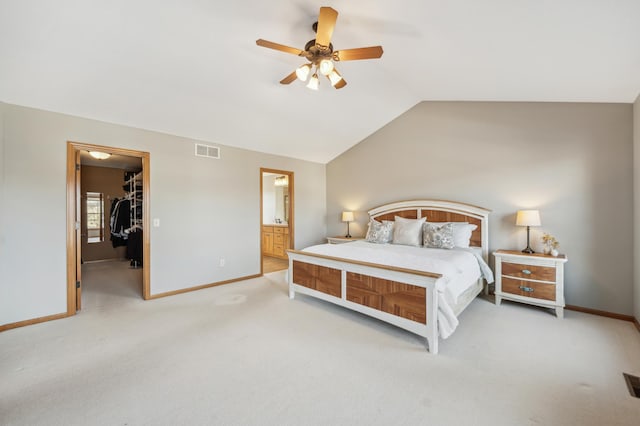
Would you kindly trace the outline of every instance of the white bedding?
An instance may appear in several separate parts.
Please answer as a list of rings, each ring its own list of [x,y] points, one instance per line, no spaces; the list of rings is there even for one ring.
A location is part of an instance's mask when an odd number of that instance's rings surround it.
[[[458,298],[482,276],[490,283],[494,280],[490,269],[476,249],[438,249],[389,244],[377,244],[364,241],[356,241],[344,244],[325,244],[308,247],[302,251],[342,258],[441,274],[443,278],[437,279],[436,288],[438,292],[438,328],[440,336],[446,338],[454,331],[458,323],[451,307],[458,303]]]

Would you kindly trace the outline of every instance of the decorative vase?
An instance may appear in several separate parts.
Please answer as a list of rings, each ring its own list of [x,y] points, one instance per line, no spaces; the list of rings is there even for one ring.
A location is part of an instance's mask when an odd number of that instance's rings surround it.
[[[550,254],[552,250],[550,246],[547,244],[546,243],[543,247],[543,253],[546,255]]]
[[[552,256],[557,257],[559,254],[558,250],[554,248],[554,249],[551,250],[550,253]]]

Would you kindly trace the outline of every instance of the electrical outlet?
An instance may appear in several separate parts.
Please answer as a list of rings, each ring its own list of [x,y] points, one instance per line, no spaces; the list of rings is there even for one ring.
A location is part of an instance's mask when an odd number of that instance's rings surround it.
[[[158,218],[154,218],[153,221],[153,227],[160,227],[160,219]]]
[[[220,267],[224,267],[226,263],[226,260],[223,258],[221,258],[219,262]]]

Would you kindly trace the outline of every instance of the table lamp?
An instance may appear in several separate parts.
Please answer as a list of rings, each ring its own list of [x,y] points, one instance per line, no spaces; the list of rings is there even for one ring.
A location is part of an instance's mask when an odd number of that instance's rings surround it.
[[[540,226],[541,224],[539,212],[538,210],[518,210],[516,218],[516,226],[527,226],[527,247],[521,251],[524,253],[534,253],[534,250],[530,246],[530,226]]]
[[[350,232],[349,229],[349,223],[354,220],[354,213],[350,211],[343,211],[342,214],[342,220],[343,222],[347,222],[347,234],[344,236],[347,238],[351,238]]]

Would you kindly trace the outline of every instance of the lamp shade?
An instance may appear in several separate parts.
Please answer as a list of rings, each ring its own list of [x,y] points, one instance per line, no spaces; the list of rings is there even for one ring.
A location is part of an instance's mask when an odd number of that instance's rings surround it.
[[[518,210],[516,218],[516,226],[540,226],[541,224],[539,212],[538,210]]]
[[[346,211],[342,212],[342,221],[345,222],[349,222],[354,221],[354,213],[350,211]]]

